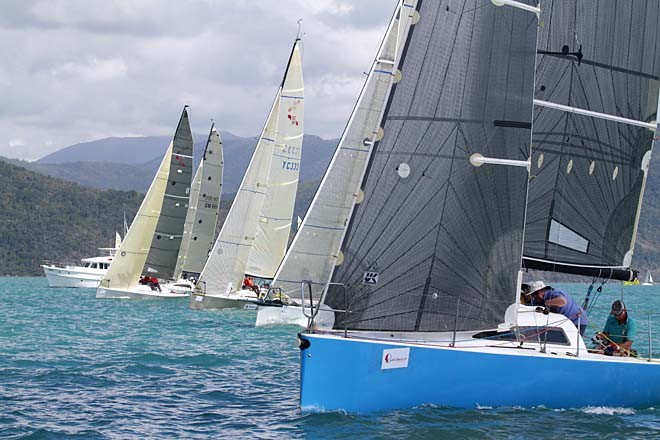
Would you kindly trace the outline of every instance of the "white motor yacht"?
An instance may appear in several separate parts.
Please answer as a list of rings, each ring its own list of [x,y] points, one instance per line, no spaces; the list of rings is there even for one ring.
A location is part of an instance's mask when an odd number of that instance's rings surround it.
[[[92,288],[96,288],[110,266],[115,252],[111,252],[107,255],[81,259],[81,265],[69,264],[47,263],[41,265],[47,278],[50,287]],[[103,250],[114,251],[114,249],[106,249],[102,248]]]

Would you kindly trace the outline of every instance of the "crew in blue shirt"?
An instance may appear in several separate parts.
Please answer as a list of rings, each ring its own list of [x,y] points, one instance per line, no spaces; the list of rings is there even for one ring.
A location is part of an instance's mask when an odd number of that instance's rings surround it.
[[[531,305],[548,306],[551,312],[562,314],[572,321],[577,328],[579,327],[580,334],[583,336],[589,322],[586,313],[569,295],[557,289],[547,286],[540,280],[529,283],[529,294],[531,297]]]
[[[597,338],[611,341],[613,344],[605,348],[604,353],[612,355],[617,351],[619,355],[626,356],[630,356],[632,344],[636,336],[636,322],[628,314],[624,303],[617,299],[612,305],[610,314],[608,315],[605,326],[602,333],[598,334]]]

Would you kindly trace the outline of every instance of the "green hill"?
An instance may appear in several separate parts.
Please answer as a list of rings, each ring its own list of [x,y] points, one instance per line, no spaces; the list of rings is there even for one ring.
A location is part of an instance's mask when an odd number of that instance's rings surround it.
[[[85,188],[72,183],[34,173],[23,168],[0,161],[0,178],[3,184],[0,194],[0,275],[32,275],[42,273],[39,266],[43,260],[60,261],[75,261],[83,257],[98,255],[97,247],[105,247],[114,245],[115,230],[121,230],[124,212],[130,220],[139,207],[142,197],[138,192],[102,191]]]
[[[40,265],[45,260],[56,262],[75,262],[84,257],[98,255],[97,247],[111,247],[114,243],[115,231],[121,231],[125,212],[129,221],[133,218],[144,196],[134,191],[97,190],[83,187],[77,184],[39,174],[0,160],[0,178],[4,182],[0,194],[0,275],[43,275]],[[296,207],[296,214],[303,216],[310,202],[318,182],[302,184]],[[218,231],[227,214],[234,194],[223,195]]]

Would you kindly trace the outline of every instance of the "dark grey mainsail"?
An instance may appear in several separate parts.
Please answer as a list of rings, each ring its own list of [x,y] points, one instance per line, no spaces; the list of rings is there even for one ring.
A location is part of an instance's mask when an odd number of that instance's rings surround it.
[[[374,146],[362,187],[364,199],[355,209],[342,245],[344,260],[335,270],[324,302],[336,311],[335,327],[362,330],[423,331],[489,327],[498,324],[517,293],[517,276],[520,268],[528,171],[524,166],[479,164],[476,159],[482,156],[524,164],[530,153],[535,52],[538,20],[535,14],[518,6],[537,6],[532,0],[498,6],[490,0],[441,1],[418,2],[419,22],[411,28],[400,64],[401,80],[393,86],[382,122],[384,137]]]
[[[619,1],[613,0],[545,0],[542,5],[535,94],[537,101],[534,122],[532,167],[525,235],[524,267],[622,279],[629,279],[636,229],[650,156],[657,106],[660,65],[660,3],[656,0]],[[597,112],[603,115],[575,113],[582,110]],[[617,122],[612,116],[631,120]],[[570,108],[557,107],[556,103]]]
[[[188,206],[192,175],[193,142],[188,113],[186,105],[183,111],[172,142],[173,146],[172,157],[166,190],[160,215],[147,259],[143,271],[143,275],[153,276],[163,279],[172,279],[177,261],[178,252],[181,244],[184,224]]]

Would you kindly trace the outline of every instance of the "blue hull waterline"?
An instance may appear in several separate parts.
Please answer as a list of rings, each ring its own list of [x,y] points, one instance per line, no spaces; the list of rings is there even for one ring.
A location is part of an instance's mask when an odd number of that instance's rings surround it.
[[[360,413],[411,407],[427,404],[464,408],[489,407],[519,407],[577,408],[593,406],[649,408],[660,404],[660,364],[625,358],[586,359],[557,354],[527,353],[491,353],[459,348],[398,344],[305,333],[301,338],[302,346],[310,345],[301,351],[301,407],[305,410],[333,411],[338,410]],[[384,369],[384,350],[409,348],[406,367]]]

